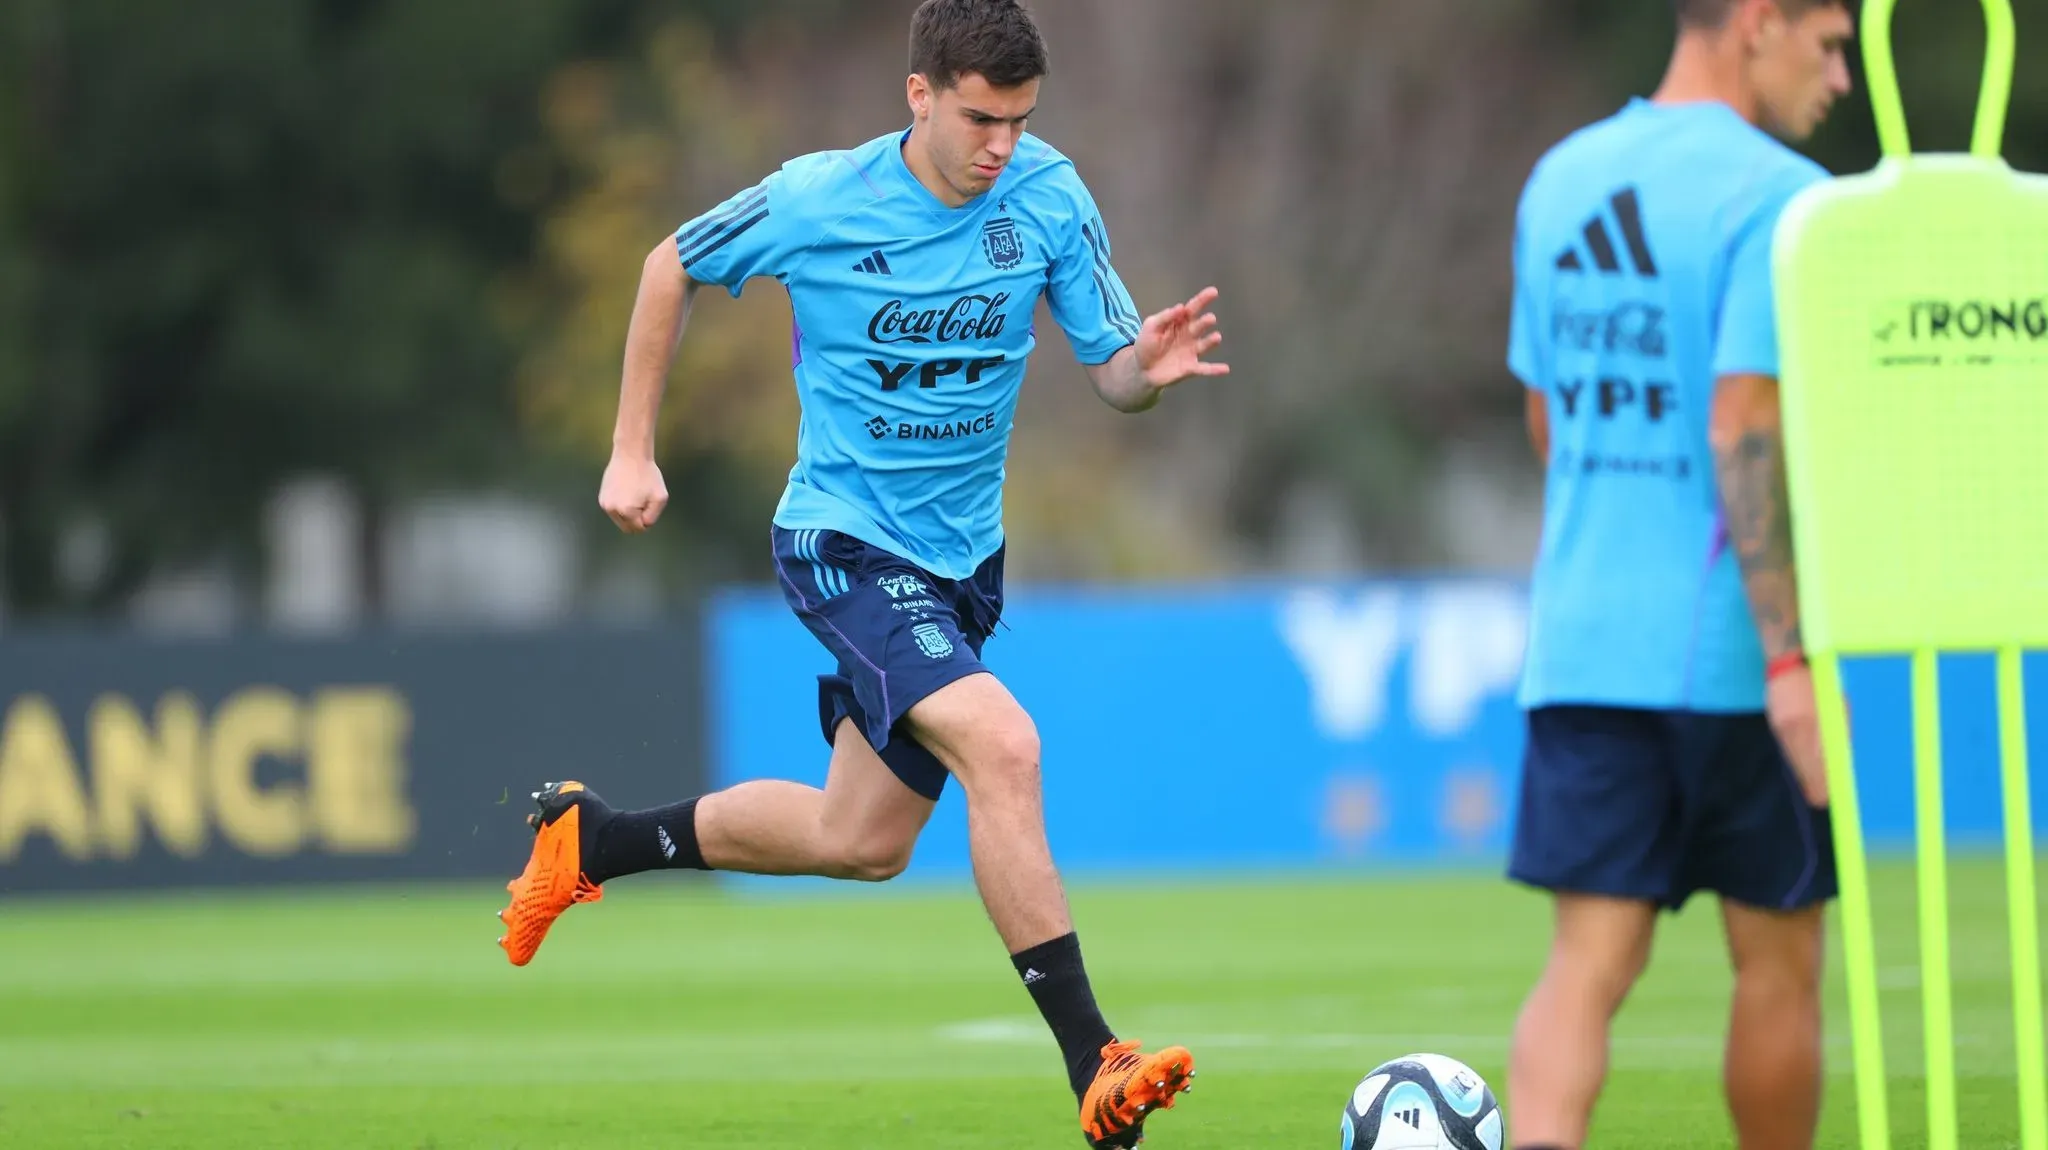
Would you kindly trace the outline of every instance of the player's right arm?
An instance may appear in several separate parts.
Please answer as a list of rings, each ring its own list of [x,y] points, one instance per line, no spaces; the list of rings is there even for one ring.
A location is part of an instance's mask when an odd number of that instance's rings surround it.
[[[802,249],[791,201],[793,186],[815,180],[822,165],[807,158],[789,165],[685,224],[658,243],[646,257],[627,336],[612,454],[601,484],[599,505],[625,533],[641,533],[654,524],[669,498],[655,458],[656,431],[664,390],[698,287],[707,284],[723,287],[736,298],[751,277],[787,275]]]
[[[1525,388],[1525,422],[1533,451],[1539,463],[1547,467],[1550,456],[1550,433],[1547,398],[1543,392]]]
[[[1827,797],[1812,678],[1804,661],[1778,383],[1778,347],[1771,261],[1773,233],[1781,209],[1800,184],[1793,182],[1765,198],[1734,239],[1714,356],[1715,390],[1709,422],[1709,442],[1729,541],[1739,566],[1768,667],[1766,706],[1768,717],[1810,800],[1819,806]]]
[[[1540,344],[1540,336],[1544,329],[1530,277],[1535,270],[1524,262],[1527,239],[1526,213],[1529,190],[1526,186],[1518,207],[1512,258],[1513,290],[1511,302],[1508,359],[1509,369],[1524,387],[1525,423],[1534,454],[1547,471],[1550,454],[1550,427],[1546,386],[1548,354]]]
[[[683,268],[672,240],[665,238],[646,256],[626,339],[620,398],[615,425],[612,454],[601,483],[599,505],[623,532],[639,533],[654,525],[669,498],[655,458],[655,431],[665,386],[698,285]]]

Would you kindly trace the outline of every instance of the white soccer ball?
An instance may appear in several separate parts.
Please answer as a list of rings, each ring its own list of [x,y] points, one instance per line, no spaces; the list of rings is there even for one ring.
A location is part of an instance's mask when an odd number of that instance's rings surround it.
[[[1490,1087],[1475,1071],[1457,1060],[1423,1052],[1394,1059],[1375,1068],[1359,1083],[1344,1110],[1341,1126],[1343,1150],[1502,1150],[1504,1120]]]

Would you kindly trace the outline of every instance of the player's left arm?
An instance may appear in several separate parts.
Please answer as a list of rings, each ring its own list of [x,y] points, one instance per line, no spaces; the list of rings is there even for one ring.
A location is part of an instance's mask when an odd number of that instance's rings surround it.
[[[1709,434],[1727,529],[1767,661],[1766,715],[1810,802],[1817,806],[1827,803],[1828,793],[1813,681],[1804,657],[1777,377],[1754,372],[1739,372],[1718,378],[1710,419]]]
[[[1773,375],[1745,372],[1721,376],[1716,385],[1708,431],[1730,544],[1739,564],[1767,661],[1798,655],[1803,649],[1785,465],[1778,379]]]
[[[1155,406],[1163,390],[1189,378],[1225,375],[1229,365],[1202,358],[1222,342],[1216,315],[1208,309],[1220,293],[1210,286],[1192,298],[1145,318],[1135,340],[1103,363],[1086,367],[1098,395],[1115,409],[1129,413],[1141,412]]]
[[[1229,366],[1203,358],[1221,342],[1216,316],[1209,309],[1219,292],[1209,287],[1188,300],[1140,320],[1133,300],[1114,267],[1108,234],[1090,193],[1070,168],[1053,174],[1063,201],[1058,217],[1063,234],[1052,239],[1054,252],[1045,299],[1088,374],[1097,394],[1110,406],[1124,412],[1142,412],[1156,405],[1163,390],[1191,377],[1225,375]]]
[[[1774,232],[1784,205],[1804,182],[1799,172],[1788,170],[1785,178],[1772,181],[1730,239],[1728,263],[1711,368],[1716,382],[1709,422],[1709,438],[1728,536],[1740,566],[1767,661],[1799,655],[1802,645],[1778,387],[1779,355],[1772,262]]]
[[[1801,185],[1796,178],[1768,192],[1732,239],[1727,281],[1713,356],[1714,391],[1708,431],[1724,520],[1767,663],[1766,713],[1811,802],[1819,806],[1828,800],[1811,674],[1805,662],[1779,392],[1779,352],[1771,253],[1781,208]]]

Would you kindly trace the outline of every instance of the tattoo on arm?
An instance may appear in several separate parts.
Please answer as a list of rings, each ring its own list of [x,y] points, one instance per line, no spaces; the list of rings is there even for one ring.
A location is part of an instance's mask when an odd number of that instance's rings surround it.
[[[1790,518],[1784,466],[1782,426],[1774,403],[1746,405],[1748,409],[1729,418],[1714,439],[1716,470],[1729,532],[1767,659],[1801,648],[1802,644]]]

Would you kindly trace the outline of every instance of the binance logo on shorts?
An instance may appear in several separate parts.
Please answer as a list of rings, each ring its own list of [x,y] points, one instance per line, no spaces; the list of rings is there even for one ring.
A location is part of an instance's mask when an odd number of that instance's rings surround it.
[[[949,657],[955,651],[951,641],[937,624],[928,622],[918,624],[912,628],[912,634],[921,652],[929,658],[936,660]]]
[[[875,416],[866,421],[864,425],[874,439],[878,440],[887,438],[890,432],[890,426],[887,420],[879,416]]]

